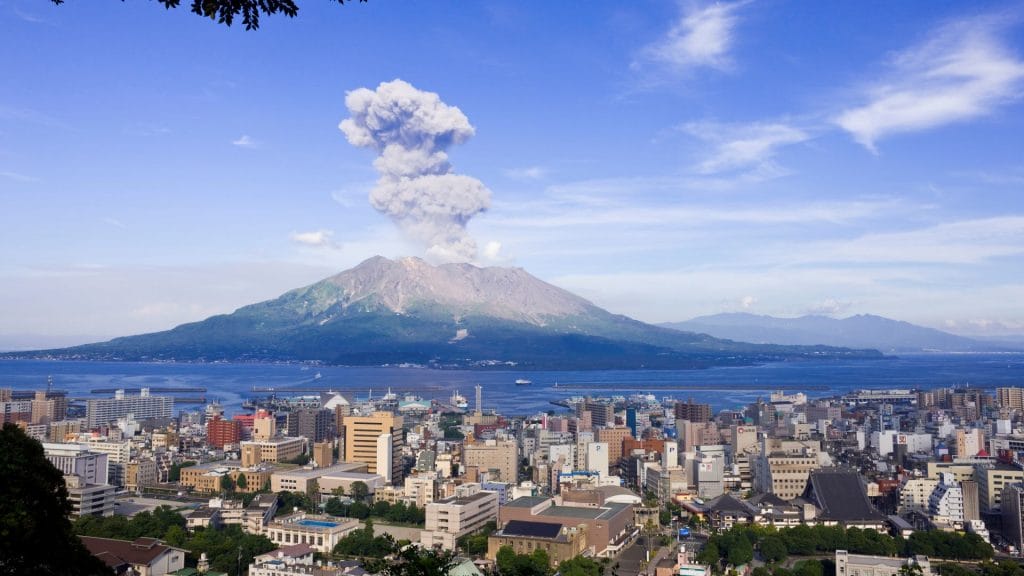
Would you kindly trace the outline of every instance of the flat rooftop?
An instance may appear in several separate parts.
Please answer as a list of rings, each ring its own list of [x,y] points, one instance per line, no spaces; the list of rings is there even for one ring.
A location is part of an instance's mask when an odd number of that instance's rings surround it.
[[[531,508],[549,500],[551,498],[536,496],[525,496],[516,499],[504,505],[507,507],[522,508]]]

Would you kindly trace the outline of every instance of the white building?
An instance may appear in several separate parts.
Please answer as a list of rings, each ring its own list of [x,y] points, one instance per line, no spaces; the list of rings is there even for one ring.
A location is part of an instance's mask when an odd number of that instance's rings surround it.
[[[142,388],[139,395],[126,395],[124,390],[116,390],[114,398],[98,399],[91,399],[87,401],[86,416],[87,426],[91,428],[117,421],[132,413],[137,421],[155,418],[170,418],[173,413],[173,396],[151,396],[148,388]]]
[[[490,521],[496,521],[498,516],[498,502],[497,493],[481,490],[479,484],[464,484],[456,489],[456,496],[428,504],[426,508],[426,527],[421,533],[420,542],[423,547],[440,547],[447,550],[454,550],[458,538],[482,528]]]
[[[964,501],[962,489],[950,473],[942,473],[942,479],[933,491],[929,498],[929,515],[934,523],[943,523],[958,526],[964,521]]]
[[[905,566],[917,565],[921,568],[923,576],[932,576],[929,557],[917,556],[907,559],[851,554],[844,550],[837,550],[835,554],[835,562],[836,576],[897,576]]]
[[[587,444],[586,463],[586,470],[596,473],[601,476],[607,476],[609,471],[608,442],[591,442]]]
[[[326,516],[317,516],[301,512],[277,518],[265,526],[265,534],[270,540],[279,546],[289,546],[297,544],[305,544],[324,554],[331,552],[337,543],[350,532],[360,527],[359,521],[354,519],[342,519]]]

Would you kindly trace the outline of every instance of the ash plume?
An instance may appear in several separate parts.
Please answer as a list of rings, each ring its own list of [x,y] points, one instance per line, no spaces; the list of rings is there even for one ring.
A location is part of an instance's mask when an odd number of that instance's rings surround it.
[[[390,217],[410,237],[425,244],[428,258],[439,261],[474,261],[478,247],[465,228],[471,218],[489,208],[490,192],[477,178],[453,173],[446,151],[450,146],[464,142],[475,133],[466,116],[457,107],[446,105],[436,93],[421,91],[405,81],[397,79],[379,84],[376,90],[361,88],[348,93],[345,102],[351,116],[338,126],[352,145],[375,149],[379,154],[373,165],[381,175],[369,197],[372,207]]]

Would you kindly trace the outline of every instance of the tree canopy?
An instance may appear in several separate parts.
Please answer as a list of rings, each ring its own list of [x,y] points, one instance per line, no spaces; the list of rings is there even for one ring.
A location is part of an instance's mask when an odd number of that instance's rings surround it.
[[[236,18],[241,17],[245,30],[254,30],[258,28],[261,16],[281,13],[289,17],[295,17],[298,13],[299,8],[295,0],[193,0],[190,4],[191,12],[218,22],[227,26],[231,26]],[[167,9],[178,8],[181,4],[181,0],[156,0]],[[55,5],[62,5],[66,0],[51,0]],[[344,4],[345,0],[328,0],[340,4]],[[360,0],[361,3],[368,0]]]
[[[0,430],[0,478],[4,479],[0,484],[0,576],[17,575],[54,574],[81,575],[106,574],[110,571],[103,563],[91,555],[74,533],[68,515],[72,511],[62,473],[46,459],[42,445],[15,425],[7,423]]]

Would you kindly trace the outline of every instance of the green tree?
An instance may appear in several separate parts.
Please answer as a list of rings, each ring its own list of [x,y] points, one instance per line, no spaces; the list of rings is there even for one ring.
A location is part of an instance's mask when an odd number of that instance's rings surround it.
[[[371,560],[363,563],[369,573],[384,576],[447,576],[456,563],[453,552],[407,546],[396,553],[394,557],[387,560]]]
[[[235,481],[235,484],[239,490],[245,490],[247,487],[247,481],[245,473],[240,473]]]
[[[363,481],[356,481],[351,484],[349,489],[351,497],[355,500],[360,501],[364,500],[369,494],[368,486]]]
[[[716,542],[710,540],[697,555],[697,559],[700,563],[714,566],[717,565],[721,557],[719,549]]]
[[[68,517],[71,507],[62,473],[47,460],[41,444],[24,433],[17,425],[7,423],[0,430],[0,498],[0,576],[56,574],[77,575],[109,574],[107,566],[90,554],[72,530],[72,525]]]
[[[343,516],[347,510],[338,497],[332,497],[327,502],[325,506],[325,512],[330,515],[335,516]]]
[[[787,557],[787,550],[784,542],[780,536],[773,534],[764,537],[760,544],[760,553],[765,562],[771,563],[784,561]]]
[[[224,474],[221,478],[220,484],[223,491],[228,494],[233,494],[235,487],[235,483],[232,479],[230,475]]]
[[[183,462],[174,464],[169,468],[168,475],[168,482],[179,482],[181,469],[189,467],[196,465],[196,461],[183,461]]]
[[[495,557],[499,573],[503,576],[547,576],[550,565],[549,555],[543,549],[537,549],[531,554],[516,554],[510,546],[502,546]]]
[[[727,559],[729,563],[734,566],[744,565],[750,562],[753,558],[753,548],[749,540],[742,535],[733,541],[729,547]]]
[[[561,576],[602,576],[604,569],[600,563],[588,557],[580,556],[575,557],[561,562],[558,566],[558,571]]]
[[[295,0],[193,0],[190,4],[191,12],[218,22],[227,26],[231,26],[236,17],[241,17],[245,30],[254,30],[258,28],[261,16],[281,13],[289,17],[293,17],[297,15],[299,8]],[[176,8],[181,5],[181,0],[157,0],[167,8]],[[63,4],[65,0],[51,0],[55,5]],[[342,5],[345,0],[332,0]],[[368,0],[359,0],[363,2]]]

